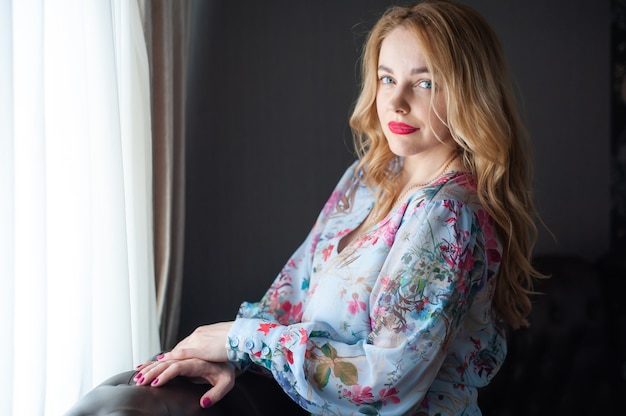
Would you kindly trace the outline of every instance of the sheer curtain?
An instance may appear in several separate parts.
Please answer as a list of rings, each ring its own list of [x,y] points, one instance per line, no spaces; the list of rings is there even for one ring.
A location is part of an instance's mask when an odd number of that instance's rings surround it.
[[[118,372],[127,370],[160,350],[156,311],[152,239],[150,99],[147,55],[137,0],[54,0],[0,0],[0,281],[0,330],[3,335],[0,351],[4,366],[0,384],[0,415],[60,415],[96,384]]]

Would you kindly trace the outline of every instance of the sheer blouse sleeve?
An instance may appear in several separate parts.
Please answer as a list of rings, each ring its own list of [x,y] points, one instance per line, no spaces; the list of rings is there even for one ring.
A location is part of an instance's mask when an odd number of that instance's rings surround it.
[[[303,303],[308,293],[312,264],[312,258],[328,217],[341,198],[350,187],[354,186],[354,172],[355,162],[344,173],[317,218],[314,225],[304,241],[291,256],[260,301],[252,303],[244,302],[240,307],[237,317],[243,319],[257,318],[283,325],[288,325],[298,323],[302,316]]]
[[[315,228],[281,273],[261,302],[257,304],[245,304],[228,337],[229,356],[234,360],[249,360],[268,369],[291,397],[312,413],[329,414],[403,414],[420,403],[438,373],[447,352],[478,291],[484,290],[488,276],[486,246],[476,213],[463,203],[452,200],[431,201],[425,206],[415,205],[406,217],[393,242],[369,299],[371,330],[369,336],[355,343],[341,342],[336,330],[323,322],[299,322],[298,316],[306,289],[307,271],[316,236]]]

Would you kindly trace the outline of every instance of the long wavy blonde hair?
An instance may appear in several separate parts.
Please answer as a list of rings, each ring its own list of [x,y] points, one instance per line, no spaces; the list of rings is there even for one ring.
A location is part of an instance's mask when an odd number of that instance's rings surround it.
[[[399,192],[397,179],[398,172],[393,163],[396,157],[390,150],[381,128],[376,109],[377,75],[378,59],[383,39],[398,26],[407,29],[416,35],[422,47],[438,93],[444,95],[447,111],[446,123],[461,153],[465,167],[476,177],[478,196],[482,204],[494,221],[503,246],[503,259],[500,267],[493,304],[496,314],[514,329],[528,325],[527,319],[532,307],[530,299],[533,278],[543,276],[532,267],[531,257],[537,234],[535,221],[537,217],[532,196],[532,167],[529,163],[530,155],[530,141],[517,109],[514,94],[500,43],[488,23],[474,10],[466,6],[442,0],[432,0],[405,7],[396,6],[387,10],[369,33],[362,55],[362,87],[350,121],[360,162],[356,172],[363,172],[363,182],[376,191],[376,202],[372,220],[379,220],[389,211]]]

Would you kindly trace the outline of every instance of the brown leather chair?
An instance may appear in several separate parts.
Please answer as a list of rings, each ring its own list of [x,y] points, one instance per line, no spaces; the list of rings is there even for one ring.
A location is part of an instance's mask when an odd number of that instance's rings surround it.
[[[288,396],[273,379],[251,372],[246,372],[238,377],[234,387],[225,397],[210,408],[205,409],[200,406],[200,398],[210,386],[203,384],[197,384],[185,378],[180,377],[160,387],[136,386],[133,380],[136,371],[129,371],[114,376],[100,384],[75,404],[65,416],[105,415],[110,416],[203,416],[224,416],[309,415]]]

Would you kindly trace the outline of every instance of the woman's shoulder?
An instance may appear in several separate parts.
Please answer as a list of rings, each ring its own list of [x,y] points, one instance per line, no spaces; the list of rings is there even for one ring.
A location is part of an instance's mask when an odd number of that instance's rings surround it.
[[[457,171],[453,171],[441,177],[430,186],[424,189],[425,197],[428,202],[455,201],[468,205],[480,205],[477,192],[477,183],[475,178],[471,173]]]

